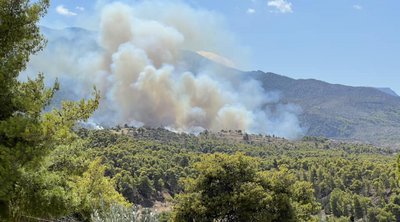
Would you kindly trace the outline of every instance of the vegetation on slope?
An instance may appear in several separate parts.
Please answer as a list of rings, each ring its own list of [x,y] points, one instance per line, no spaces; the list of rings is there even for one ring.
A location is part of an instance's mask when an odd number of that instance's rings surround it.
[[[252,167],[255,172],[267,172],[271,174],[282,172],[288,177],[294,176],[293,183],[305,184],[310,183],[313,190],[313,194],[322,210],[315,214],[320,218],[325,218],[330,220],[341,219],[347,221],[364,219],[366,221],[391,221],[400,219],[397,202],[399,195],[398,181],[396,176],[397,166],[395,154],[391,150],[362,144],[354,144],[309,137],[299,141],[289,141],[279,138],[256,135],[250,135],[237,131],[215,133],[205,132],[198,136],[174,133],[163,129],[129,128],[125,129],[103,130],[94,131],[81,130],[80,135],[89,140],[88,148],[94,156],[100,156],[104,158],[104,163],[108,168],[107,175],[117,180],[118,190],[131,202],[148,207],[157,207],[157,202],[174,202],[173,198],[183,192],[194,193],[193,188],[187,187],[186,177],[196,181],[199,175],[212,172],[216,169],[211,160],[215,158],[214,154],[223,153],[231,155],[232,161],[236,158],[235,153],[239,152],[256,159],[251,162],[257,163],[258,167]],[[295,197],[291,195],[291,204],[295,204]]]
[[[323,136],[328,138],[345,140],[366,142],[380,145],[400,147],[400,132],[399,128],[400,124],[400,97],[395,95],[391,95],[378,89],[370,87],[354,87],[335,84],[330,84],[322,81],[311,79],[301,79],[297,80],[271,73],[265,73],[259,71],[245,73],[261,81],[266,90],[280,92],[282,101],[298,105],[302,108],[303,112],[300,119],[304,127],[308,127],[307,136]]]
[[[0,0],[0,158],[0,221],[167,221],[395,221],[400,221],[400,192],[396,175],[398,165],[393,151],[366,145],[345,143],[316,138],[305,138],[301,141],[291,142],[280,138],[258,135],[249,135],[240,131],[203,132],[198,136],[174,133],[163,129],[132,128],[99,130],[77,129],[77,122],[87,120],[99,104],[98,92],[94,91],[94,98],[77,102],[63,102],[62,107],[48,112],[43,112],[59,86],[55,82],[54,87],[46,89],[42,75],[24,82],[18,80],[19,73],[24,70],[30,56],[43,48],[44,41],[36,24],[48,7],[48,1]],[[164,207],[163,212],[155,214],[151,209],[141,210],[138,205],[159,210],[160,202]],[[132,204],[138,207],[131,209]]]

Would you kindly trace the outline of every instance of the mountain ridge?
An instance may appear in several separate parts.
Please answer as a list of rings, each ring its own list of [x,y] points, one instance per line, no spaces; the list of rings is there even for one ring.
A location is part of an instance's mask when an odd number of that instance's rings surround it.
[[[181,54],[181,61],[177,66],[177,71],[199,73],[210,68],[217,73],[243,76],[242,81],[252,78],[259,80],[266,92],[280,92],[280,102],[294,104],[300,106],[303,112],[299,116],[302,126],[307,129],[306,136],[321,136],[334,139],[370,143],[375,145],[400,147],[400,98],[392,89],[361,86],[350,86],[339,84],[334,84],[314,79],[295,79],[270,72],[256,71],[241,71],[235,68],[228,67],[206,58],[195,52],[183,50]],[[55,30],[48,28],[44,28],[44,32],[48,35],[50,48],[66,42],[78,46],[86,45],[89,50],[99,50],[96,40],[89,41],[84,35],[94,34],[95,32],[79,28],[68,28],[60,30]]]
[[[267,90],[276,90],[282,93],[282,101],[292,103],[302,106],[303,112],[300,117],[302,123],[308,127],[307,136],[323,136],[334,139],[353,140],[367,142],[377,145],[394,146],[398,147],[399,143],[400,123],[400,105],[400,97],[393,96],[372,87],[356,87],[337,84],[332,84],[318,80],[308,79],[309,80],[302,79],[296,80],[271,73],[251,72],[248,75],[252,75],[263,83],[263,87]]]

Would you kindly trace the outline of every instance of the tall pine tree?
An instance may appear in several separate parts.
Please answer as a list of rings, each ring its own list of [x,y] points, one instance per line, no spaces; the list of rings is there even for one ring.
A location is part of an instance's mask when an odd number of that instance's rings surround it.
[[[30,181],[40,167],[45,157],[58,145],[69,143],[78,137],[71,131],[78,121],[86,121],[97,107],[99,100],[99,95],[95,90],[93,99],[86,101],[82,100],[78,102],[63,102],[62,107],[46,113],[42,112],[48,104],[59,87],[57,81],[51,89],[45,87],[43,74],[39,74],[37,78],[19,82],[18,76],[26,67],[30,56],[42,50],[46,42],[39,29],[38,24],[39,19],[44,16],[49,6],[49,0],[42,0],[30,2],[29,0],[0,0],[0,185],[0,218],[9,218],[5,220],[20,220],[22,209],[30,209],[31,205],[35,204],[35,200],[30,200],[27,191],[36,192],[41,187],[36,187],[37,184]]]

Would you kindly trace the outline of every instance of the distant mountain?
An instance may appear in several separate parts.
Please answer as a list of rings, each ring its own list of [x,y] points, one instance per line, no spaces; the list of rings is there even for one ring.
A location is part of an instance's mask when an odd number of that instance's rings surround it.
[[[390,95],[395,96],[400,96],[390,88],[375,88]]]
[[[96,41],[96,32],[87,30],[82,28],[72,27],[61,29],[54,29],[43,26],[41,26],[40,29],[43,34],[48,40],[47,51],[49,47],[52,50],[59,50],[60,48],[64,49],[68,45],[70,46],[82,48],[89,50],[98,50],[99,47]]]
[[[258,71],[244,72],[218,64],[205,58],[191,52],[184,52],[184,59],[194,72],[200,71],[202,67],[211,67],[220,72],[230,73],[233,75],[241,75],[257,79],[261,82],[266,91],[271,92],[278,92],[281,96],[281,102],[295,104],[301,107],[303,111],[299,118],[303,127],[307,128],[307,136],[320,136],[340,140],[369,143],[376,145],[389,146],[400,148],[400,98],[395,92],[388,88],[359,87],[355,87],[329,83],[313,79],[293,79],[285,76],[267,72]]]
[[[182,51],[182,63],[177,65],[177,70],[190,71],[197,73],[210,68],[214,71],[234,75],[241,75],[247,78],[254,78],[259,80],[266,91],[279,92],[282,102],[296,104],[302,108],[303,112],[300,116],[302,126],[306,128],[308,136],[320,136],[333,139],[363,142],[400,148],[400,98],[395,92],[388,88],[356,87],[334,84],[312,79],[294,79],[277,74],[258,71],[245,72],[219,64],[193,52]],[[67,42],[74,47],[81,47],[90,50],[101,50],[95,41],[89,36],[93,36],[97,33],[78,28],[71,28],[60,30],[55,30],[42,27],[42,30],[49,39],[50,50],[56,50]]]
[[[284,102],[299,104],[302,108],[304,113],[300,116],[303,125],[308,127],[307,135],[312,136],[322,136],[335,139],[348,140],[373,143],[373,144],[399,147],[400,143],[400,97],[384,91],[370,87],[356,87],[334,84],[330,84],[322,81],[311,79],[301,79],[297,80],[272,73],[266,73],[259,71],[247,73],[262,81],[265,90],[280,91]]]

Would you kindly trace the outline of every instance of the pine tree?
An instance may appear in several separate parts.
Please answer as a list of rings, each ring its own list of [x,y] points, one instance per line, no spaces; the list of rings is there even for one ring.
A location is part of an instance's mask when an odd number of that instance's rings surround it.
[[[283,221],[312,221],[312,216],[319,208],[313,196],[313,190],[311,184],[307,182],[294,183],[296,177],[286,169],[282,169],[278,171],[259,171],[257,160],[239,153],[231,156],[226,154],[216,154],[207,156],[199,163],[195,167],[198,173],[197,178],[190,178],[185,181],[185,192],[178,196],[176,205],[172,217],[172,221]]]
[[[360,200],[358,196],[354,196],[354,200],[353,198],[354,204],[353,202],[354,208],[354,217],[357,219],[362,219],[364,216],[364,214],[362,206]]]
[[[9,218],[6,220],[18,220],[35,205],[35,200],[36,196],[26,193],[35,192],[42,187],[37,184],[48,183],[49,178],[45,174],[42,178],[32,177],[32,175],[43,175],[38,173],[45,157],[58,145],[69,143],[78,137],[71,131],[78,121],[87,120],[97,107],[99,100],[99,95],[97,91],[94,92],[94,98],[87,101],[82,100],[78,102],[63,102],[61,109],[55,109],[47,113],[43,113],[44,108],[49,105],[53,96],[60,86],[57,82],[50,88],[45,87],[43,74],[39,74],[36,79],[29,79],[23,82],[18,80],[19,73],[25,69],[31,55],[43,49],[46,42],[39,29],[37,24],[40,18],[44,16],[49,5],[49,0],[32,1],[26,0],[0,0],[0,185],[0,218]]]

